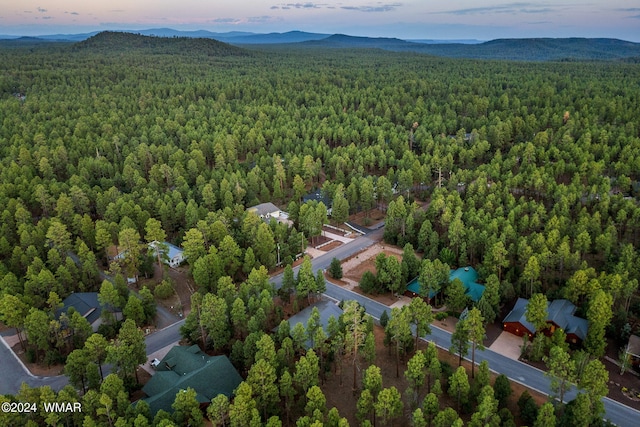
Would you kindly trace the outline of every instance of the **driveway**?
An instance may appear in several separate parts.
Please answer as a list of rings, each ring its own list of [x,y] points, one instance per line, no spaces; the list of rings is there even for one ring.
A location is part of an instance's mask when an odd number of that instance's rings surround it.
[[[483,351],[476,351],[476,362],[479,363],[483,360],[487,360],[491,369],[496,372],[505,374],[510,380],[520,383],[544,394],[551,394],[550,387],[550,380],[543,371],[523,363],[514,358],[513,350],[507,351],[513,356],[503,355],[499,347],[496,352],[490,348]],[[344,259],[378,242],[381,238],[384,229],[381,228],[337,248],[330,253],[312,259],[313,271],[327,268],[332,258]],[[378,320],[384,311],[391,312],[389,307],[371,299],[334,284],[327,280],[325,295],[337,300],[355,300],[364,306],[368,314],[369,314]],[[619,426],[636,426],[640,417],[640,412],[634,409],[608,398],[602,398],[606,412],[604,418]],[[431,324],[432,333],[422,338],[434,342],[440,347],[449,350],[452,334]],[[282,286],[282,274],[270,278],[277,289]],[[578,392],[574,386],[565,396],[566,401],[573,400]],[[513,336],[519,340],[505,346],[508,348],[517,349],[519,353],[520,338]],[[465,358],[470,360],[470,354]],[[299,266],[293,269],[298,271]]]
[[[521,354],[521,348],[523,341],[522,337],[519,337],[504,330],[493,343],[488,347],[490,350],[500,354],[514,360],[518,360]]]

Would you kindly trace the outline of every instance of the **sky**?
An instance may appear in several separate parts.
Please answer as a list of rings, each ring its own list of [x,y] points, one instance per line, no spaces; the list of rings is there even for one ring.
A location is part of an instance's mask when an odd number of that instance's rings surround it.
[[[494,0],[405,0],[393,1],[357,0],[328,0],[293,2],[273,0],[20,0],[0,0],[0,35],[27,35],[72,34],[106,30],[138,30],[154,28],[171,28],[179,30],[208,30],[214,32],[242,31],[259,33],[282,32],[297,30],[327,34],[340,33],[359,36],[384,37],[396,37],[406,39],[466,39],[489,40],[499,38],[563,37],[605,37],[640,42],[640,0],[602,0],[580,1],[572,0],[517,2]]]

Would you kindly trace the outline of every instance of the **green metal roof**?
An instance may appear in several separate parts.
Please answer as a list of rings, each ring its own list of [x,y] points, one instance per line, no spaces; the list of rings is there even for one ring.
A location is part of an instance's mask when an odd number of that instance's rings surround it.
[[[476,270],[472,267],[469,266],[450,271],[449,281],[452,281],[457,278],[462,282],[465,288],[465,292],[474,302],[478,302],[484,291],[485,287],[477,282],[478,274]],[[407,290],[420,295],[420,287],[419,278],[414,278],[407,286]],[[435,292],[431,291],[428,298],[432,298],[435,296]]]
[[[231,398],[234,391],[243,380],[226,356],[209,356],[202,352],[197,346],[175,346],[170,350],[157,367],[157,371],[142,390],[150,397],[144,399],[149,405],[153,414],[157,413],[161,409],[173,413],[172,405],[177,393],[190,387],[196,391],[198,399],[202,404],[208,402],[214,397],[221,393]]]

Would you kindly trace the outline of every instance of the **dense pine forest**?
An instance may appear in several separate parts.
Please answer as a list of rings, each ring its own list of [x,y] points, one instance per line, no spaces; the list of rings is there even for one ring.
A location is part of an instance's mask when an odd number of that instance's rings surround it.
[[[83,402],[82,414],[0,413],[0,425],[139,426],[202,425],[205,416],[215,425],[250,426],[346,426],[356,413],[359,425],[516,425],[504,410],[504,381],[489,387],[488,366],[480,367],[470,385],[461,369],[441,369],[432,346],[418,352],[408,324],[428,329],[419,318],[432,319],[419,299],[385,319],[388,349],[402,355],[410,391],[385,388],[371,358],[373,321],[356,303],[343,302],[344,315],[330,324],[327,336],[317,324],[289,331],[280,302],[295,288],[301,306],[324,288],[324,275],[313,275],[308,257],[295,278],[290,266],[306,244],[321,234],[322,223],[342,224],[353,214],[379,210],[385,214],[384,241],[404,249],[406,257],[385,282],[374,277],[373,291],[395,290],[417,275],[425,283],[440,270],[473,265],[487,289],[479,302],[462,301],[469,314],[464,322],[494,322],[519,296],[535,301],[567,298],[590,323],[584,345],[570,348],[558,334],[533,340],[527,357],[544,362],[556,378],[579,384],[588,391],[565,408],[545,404],[516,418],[527,425],[597,425],[602,415],[602,359],[609,345],[623,348],[632,332],[638,333],[640,262],[640,69],[637,64],[614,62],[521,62],[439,58],[421,54],[349,48],[242,49],[211,40],[166,39],[105,32],[81,43],[48,43],[0,48],[0,322],[16,329],[28,358],[43,365],[63,364],[72,384],[59,391],[24,387],[17,396],[0,396],[0,401]],[[244,380],[232,398],[218,397],[202,412],[193,390],[177,396],[173,413],[150,414],[144,402],[130,406],[131,395],[139,389],[136,366],[146,361],[142,329],[154,321],[156,300],[172,293],[170,278],[132,293],[126,279],[152,274],[160,259],[145,249],[154,240],[183,246],[195,288],[182,336],[211,354],[227,354]],[[56,316],[62,300],[74,292],[98,291],[101,302],[124,314],[124,321],[109,315],[96,335],[82,316]],[[322,389],[326,376],[345,369],[345,387],[350,387],[350,362],[359,359],[358,404],[347,412],[327,408]],[[263,221],[246,208],[268,201],[288,212],[292,224]],[[304,194],[318,189],[334,204],[329,216],[323,203],[301,203]],[[268,279],[280,260],[285,269],[284,290],[276,291]],[[124,254],[121,264],[110,264],[112,246]],[[478,342],[470,325],[463,341]],[[102,376],[103,363],[113,366],[113,373]],[[431,285],[453,295],[438,279]],[[452,405],[438,404],[441,395],[449,396]],[[103,280],[106,270],[115,280]]]

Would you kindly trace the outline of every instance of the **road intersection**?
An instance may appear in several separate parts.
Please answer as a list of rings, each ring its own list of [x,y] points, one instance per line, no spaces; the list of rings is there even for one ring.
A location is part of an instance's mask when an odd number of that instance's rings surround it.
[[[0,338],[0,361],[0,379],[0,394],[15,394],[19,389],[21,383],[25,382],[31,386],[49,385],[57,391],[69,382],[65,376],[44,378],[32,376]],[[487,360],[491,369],[495,372],[504,374],[512,380],[544,394],[550,394],[550,379],[538,369],[490,350],[476,352],[476,361]],[[379,228],[312,260],[313,271],[326,270],[334,257],[343,260],[380,241],[383,228]],[[368,314],[378,319],[384,311],[390,311],[389,307],[357,293],[345,289],[330,282],[327,282],[325,295],[335,300],[356,300],[365,307]],[[640,412],[609,398],[604,398],[605,418],[620,427],[637,425],[640,418]],[[184,319],[146,337],[147,354],[151,354],[180,340],[180,327],[185,321]],[[432,325],[432,333],[422,338],[428,341],[433,341],[440,347],[446,349],[450,347],[451,333]],[[272,282],[277,289],[282,285],[282,274],[272,277]],[[572,400],[577,393],[575,387],[565,395],[567,401]]]

